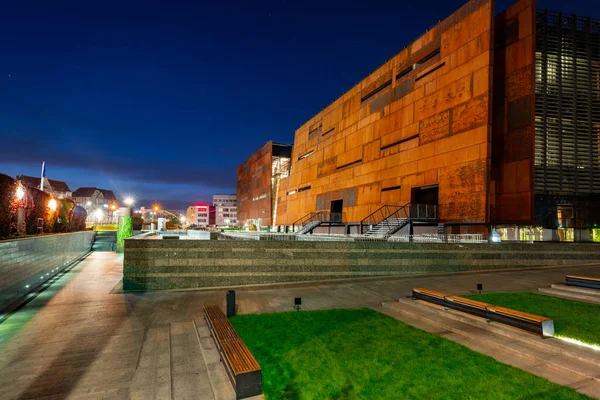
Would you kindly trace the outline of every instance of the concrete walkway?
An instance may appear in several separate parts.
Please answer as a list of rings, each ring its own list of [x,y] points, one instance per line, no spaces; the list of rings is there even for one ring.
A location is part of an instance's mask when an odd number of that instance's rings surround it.
[[[208,304],[224,304],[225,291],[175,291],[132,294],[110,293],[122,278],[122,262],[120,257],[111,252],[95,252],[59,279],[49,288],[0,324],[0,399],[130,398],[223,399],[232,398],[232,392],[203,324],[202,307]],[[532,291],[563,281],[566,272],[585,275],[600,274],[600,265],[536,270],[412,277],[331,284],[312,284],[304,286],[238,290],[239,313],[292,311],[294,297],[303,297],[303,309],[374,307],[410,294],[412,287],[423,286],[457,294],[473,292],[477,283],[482,283],[487,291]]]

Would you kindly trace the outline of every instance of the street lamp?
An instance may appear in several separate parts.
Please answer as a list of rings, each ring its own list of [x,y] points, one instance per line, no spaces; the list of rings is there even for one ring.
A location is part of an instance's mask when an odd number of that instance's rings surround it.
[[[16,197],[18,200],[22,200],[24,196],[25,193],[23,188],[19,185],[16,191]]]
[[[126,197],[128,198],[125,198],[124,203],[128,206],[132,206],[135,202],[134,198],[130,197]]]
[[[48,208],[52,211],[56,211],[57,207],[57,203],[55,199],[52,198],[49,202],[48,204]]]
[[[17,229],[19,233],[21,233],[25,231],[25,222],[24,209],[22,206],[21,201],[24,197],[25,193],[23,188],[20,184],[16,190],[15,196],[19,202],[19,206],[17,212]]]

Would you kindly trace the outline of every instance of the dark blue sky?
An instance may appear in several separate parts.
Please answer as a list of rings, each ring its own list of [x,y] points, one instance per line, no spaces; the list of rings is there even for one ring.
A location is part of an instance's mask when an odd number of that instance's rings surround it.
[[[209,201],[213,193],[235,193],[235,168],[268,140],[292,143],[295,129],[403,48],[426,29],[465,3],[451,0],[392,2],[363,1],[344,4],[313,2],[213,2],[204,4],[191,1],[36,1],[3,1],[0,22],[0,172],[15,176],[19,174],[38,175],[42,160],[46,160],[48,178],[67,181],[72,190],[82,186],[96,186],[114,190],[118,197],[133,192],[139,199],[162,202],[166,207],[181,209],[192,203]],[[584,0],[560,1],[538,1],[538,7],[600,17],[600,6]],[[513,1],[496,1],[497,12]]]

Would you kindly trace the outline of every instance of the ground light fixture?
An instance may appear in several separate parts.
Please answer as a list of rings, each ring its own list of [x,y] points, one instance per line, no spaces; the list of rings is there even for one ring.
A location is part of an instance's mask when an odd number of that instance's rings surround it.
[[[554,337],[560,340],[562,340],[572,344],[578,345],[583,347],[590,348],[596,351],[600,351],[600,346],[584,342],[581,341],[576,339],[565,337],[558,335],[554,335]]]
[[[294,308],[298,313],[300,309],[300,307],[302,302],[301,297],[296,297],[294,300]]]
[[[51,211],[55,211],[57,208],[57,203],[55,199],[51,199],[48,203],[48,207]]]

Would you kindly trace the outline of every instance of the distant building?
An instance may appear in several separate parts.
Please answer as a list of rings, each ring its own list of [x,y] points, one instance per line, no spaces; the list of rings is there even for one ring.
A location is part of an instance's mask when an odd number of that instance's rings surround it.
[[[49,179],[44,177],[44,191],[56,197],[61,198],[71,198],[72,193],[68,186],[66,182],[54,180]],[[19,180],[25,185],[37,189],[41,189],[41,182],[39,177],[34,177],[21,175],[16,178]]]
[[[277,195],[280,179],[288,177],[290,173],[290,164],[292,152],[292,145],[280,144],[269,141],[253,154],[241,165],[237,169],[236,173],[237,187],[237,202],[238,226],[253,230],[259,230],[263,227],[276,226],[275,218],[277,214]]]
[[[206,227],[215,225],[215,207],[208,205],[196,205],[188,207],[186,214],[186,220],[189,225],[195,225],[199,227]]]
[[[111,190],[101,189],[94,187],[82,187],[72,193],[72,200],[78,205],[86,209],[88,214],[88,220],[92,220],[100,215],[104,217],[101,219],[105,222],[114,220],[114,213],[118,208],[117,200],[114,194]],[[101,213],[97,211],[101,209]]]
[[[237,226],[237,196],[234,194],[218,194],[213,196],[213,205],[215,208],[215,222],[216,226]]]

